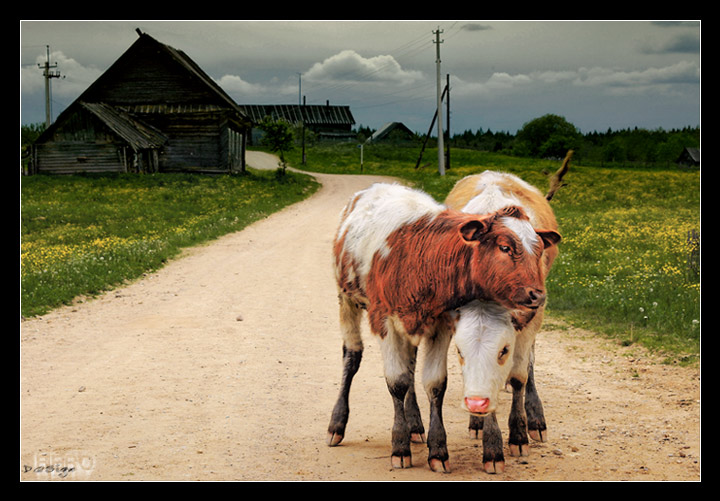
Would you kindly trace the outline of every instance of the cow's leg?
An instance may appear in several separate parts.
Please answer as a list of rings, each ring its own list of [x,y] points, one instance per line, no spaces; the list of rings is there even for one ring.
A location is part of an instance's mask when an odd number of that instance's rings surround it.
[[[502,433],[498,424],[495,412],[482,417],[471,414],[469,424],[469,435],[471,439],[481,439],[483,443],[483,468],[486,473],[503,473],[505,464],[502,440]]]
[[[447,384],[447,353],[452,334],[450,330],[443,328],[439,328],[434,337],[427,339],[428,347],[423,369],[423,382],[430,404],[430,421],[427,441],[429,450],[428,463],[432,470],[438,472],[450,472],[449,459],[446,440],[446,435],[442,415],[442,407]]]
[[[525,456],[529,456],[529,443],[527,431],[527,419],[524,406],[525,383],[515,378],[511,378],[510,383],[513,389],[513,394],[508,423],[509,427],[509,448],[511,456],[516,457]]]
[[[414,381],[414,376],[413,372],[416,347],[412,345],[404,335],[393,328],[390,321],[387,321],[387,331],[380,344],[387,386],[392,398],[394,409],[394,421],[392,429],[392,444],[391,463],[393,468],[408,468],[412,466],[410,444],[410,426],[406,418],[405,407],[405,400],[408,392]]]
[[[527,418],[528,433],[531,438],[536,441],[543,442],[547,441],[547,428],[542,403],[538,394],[534,379],[534,346],[533,344],[528,371],[528,378],[525,389],[525,407]]]
[[[484,418],[471,414],[469,421],[469,437],[472,439],[482,439],[483,433],[483,426]]]
[[[483,468],[485,472],[491,474],[504,472],[505,465],[502,440],[502,434],[498,424],[495,411],[478,420],[482,420],[483,462]]]
[[[349,415],[349,394],[352,380],[358,369],[362,358],[363,346],[360,331],[360,323],[362,316],[362,310],[352,301],[341,293],[340,297],[340,322],[343,341],[343,369],[340,392],[332,413],[327,436],[327,445],[336,446],[343,440]]]
[[[425,440],[425,430],[423,425],[419,408],[417,402],[414,379],[413,376],[413,381],[410,386],[406,395],[404,404],[404,408],[406,420],[410,429],[411,437],[411,441],[415,443],[423,443]],[[411,360],[412,366],[411,371],[414,377],[416,363],[417,348],[414,347]]]
[[[531,366],[531,361],[537,328],[543,316],[537,314],[530,324],[516,334],[516,343],[513,358],[513,366],[510,373],[509,382],[512,388],[512,402],[508,422],[509,427],[508,442],[510,455],[514,457],[529,456],[529,443],[527,429],[527,419],[524,402],[525,398],[526,385],[529,376],[528,371]]]

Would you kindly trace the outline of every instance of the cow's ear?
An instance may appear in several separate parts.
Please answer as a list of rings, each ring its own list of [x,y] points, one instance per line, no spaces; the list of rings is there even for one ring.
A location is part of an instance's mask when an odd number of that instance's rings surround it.
[[[466,242],[478,241],[489,231],[491,220],[490,218],[485,218],[481,219],[473,219],[462,224],[460,230],[462,237]]]
[[[557,245],[560,241],[562,237],[558,232],[551,230],[536,230],[536,232],[543,242],[545,250],[546,249],[553,246],[553,245]]]

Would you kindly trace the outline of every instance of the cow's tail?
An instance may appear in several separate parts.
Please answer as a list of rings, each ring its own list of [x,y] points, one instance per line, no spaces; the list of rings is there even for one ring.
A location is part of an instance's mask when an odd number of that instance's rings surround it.
[[[562,183],[563,178],[569,169],[569,165],[571,157],[573,156],[574,150],[569,150],[566,155],[561,167],[557,170],[550,180],[550,187],[545,197],[549,201],[552,199],[556,191],[562,186],[564,186]]]

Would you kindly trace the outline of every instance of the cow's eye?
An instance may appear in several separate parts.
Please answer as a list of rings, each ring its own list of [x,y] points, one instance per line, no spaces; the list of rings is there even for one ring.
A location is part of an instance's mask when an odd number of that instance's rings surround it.
[[[459,361],[461,365],[464,365],[464,358],[459,348],[456,347],[458,356],[459,357]]]
[[[511,255],[512,254],[512,250],[509,246],[501,245],[500,244],[499,248],[501,252]]]
[[[508,357],[510,345],[505,345],[500,351],[498,355],[498,361],[500,365],[504,364],[504,363]]]

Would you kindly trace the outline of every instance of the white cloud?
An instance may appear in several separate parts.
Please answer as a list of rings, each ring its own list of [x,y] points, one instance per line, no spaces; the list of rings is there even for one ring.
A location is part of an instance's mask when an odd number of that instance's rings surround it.
[[[533,77],[522,74],[513,75],[503,72],[493,73],[490,78],[484,82],[475,82],[465,81],[458,77],[454,77],[451,83],[452,92],[457,96],[489,96],[493,94],[504,93],[520,87],[524,87],[533,83]]]
[[[319,82],[374,82],[404,84],[410,84],[422,79],[423,75],[421,71],[405,70],[391,55],[383,55],[367,58],[363,57],[353,50],[344,50],[339,53],[328,58],[320,63],[316,63],[303,75],[304,79]]]
[[[50,53],[50,63],[58,65],[50,70],[60,72],[61,78],[52,78],[52,90],[54,98],[66,100],[75,98],[85,91],[103,72],[95,67],[84,66],[74,59],[66,56],[60,51]],[[36,65],[21,67],[21,84],[23,93],[31,93],[44,92],[44,82],[43,69],[37,65],[44,66],[46,61],[46,55],[41,55],[36,58]]]
[[[696,64],[686,61],[682,61],[675,64],[661,68],[650,68],[638,71],[617,71],[606,68],[581,68],[578,72],[578,78],[574,81],[578,85],[601,87],[640,87],[645,88],[649,86],[684,83],[699,84],[699,69]]]
[[[515,75],[511,75],[502,71],[501,73],[494,73],[486,83],[486,87],[490,90],[500,90],[513,88],[527,84],[532,82],[531,77],[521,74]]]
[[[288,81],[283,82],[274,77],[261,84],[248,82],[236,75],[225,75],[219,79],[215,79],[216,83],[239,104],[266,103],[270,104],[290,98],[294,101],[297,97],[298,90],[297,83]]]
[[[264,86],[247,82],[240,77],[235,75],[223,75],[220,79],[216,80],[217,84],[225,91],[229,94],[234,95],[255,95],[262,94],[266,90]]]
[[[578,73],[575,71],[545,71],[543,72],[536,72],[531,74],[533,79],[541,82],[548,83],[557,83],[571,81],[578,79]]]
[[[616,95],[651,91],[666,92],[673,84],[688,84],[699,85],[700,71],[697,64],[687,61],[682,61],[668,66],[634,71],[627,71],[601,67],[581,68],[575,70],[534,72],[527,74],[494,73],[484,82],[471,82],[455,77],[454,89],[458,95],[490,96],[518,89],[526,89],[531,85],[535,90],[542,86],[570,84]]]

